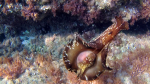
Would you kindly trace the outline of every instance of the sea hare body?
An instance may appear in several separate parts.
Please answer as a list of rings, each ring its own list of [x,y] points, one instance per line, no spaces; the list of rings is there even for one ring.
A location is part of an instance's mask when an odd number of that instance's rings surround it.
[[[122,21],[124,20],[120,17],[116,17],[116,22],[109,27],[101,34],[97,38],[93,40],[88,43],[86,42],[85,42],[78,34],[74,40],[67,44],[64,50],[63,55],[64,64],[65,64],[67,70],[77,73],[78,77],[79,78],[83,80],[93,80],[97,78],[100,74],[106,70],[111,70],[110,68],[106,66],[106,59],[108,50],[108,46],[109,44],[118,33],[121,30],[125,29],[129,29],[128,22]]]
[[[122,17],[121,16],[119,17],[115,17],[116,21],[115,23],[114,23],[109,27],[101,34],[95,39],[89,43],[89,47],[90,46],[94,48],[101,49],[107,44],[110,43],[113,39],[118,33],[120,30],[128,30],[129,28],[128,22],[123,21]]]

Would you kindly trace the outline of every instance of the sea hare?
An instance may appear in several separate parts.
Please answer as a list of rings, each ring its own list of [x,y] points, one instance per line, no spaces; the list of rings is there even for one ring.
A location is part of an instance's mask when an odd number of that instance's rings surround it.
[[[117,17],[115,17],[116,21],[115,23],[114,23],[109,27],[101,34],[95,39],[89,42],[85,42],[79,35],[76,35],[76,38],[74,40],[67,44],[64,50],[63,54],[63,58],[66,69],[72,72],[75,72],[80,79],[83,80],[93,80],[95,79],[102,73],[106,70],[111,70],[111,68],[107,67],[106,64],[106,59],[108,50],[108,46],[109,44],[118,33],[119,31],[124,29],[126,30],[130,29],[129,28],[128,22],[124,21],[123,20],[121,16]]]

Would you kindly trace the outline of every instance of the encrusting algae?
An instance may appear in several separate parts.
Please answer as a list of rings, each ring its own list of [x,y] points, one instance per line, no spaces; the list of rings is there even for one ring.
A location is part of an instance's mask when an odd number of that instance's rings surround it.
[[[13,57],[0,57],[0,65],[1,63],[0,68],[0,76],[1,78],[14,79],[16,78],[25,71],[25,69],[29,67],[30,66],[30,62],[27,60],[23,58],[18,54],[20,53],[18,53]]]
[[[38,70],[42,75],[44,77],[49,77],[47,79],[47,83],[50,84],[58,84],[59,83],[60,84],[65,82],[64,79],[66,78],[62,77],[63,75],[62,71],[60,69],[60,65],[57,61],[53,61],[52,58],[53,57],[49,54],[45,55],[45,56],[38,54],[36,57],[35,63],[37,67],[38,65]],[[60,62],[61,64],[61,61]]]

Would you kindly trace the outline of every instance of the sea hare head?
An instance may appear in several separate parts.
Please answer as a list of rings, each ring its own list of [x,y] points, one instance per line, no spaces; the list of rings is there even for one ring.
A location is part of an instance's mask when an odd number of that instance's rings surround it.
[[[93,52],[89,50],[85,51],[84,51],[80,53],[77,57],[77,67],[79,68],[78,73],[78,75],[82,75],[87,68],[91,67],[94,63],[96,56],[97,55]]]

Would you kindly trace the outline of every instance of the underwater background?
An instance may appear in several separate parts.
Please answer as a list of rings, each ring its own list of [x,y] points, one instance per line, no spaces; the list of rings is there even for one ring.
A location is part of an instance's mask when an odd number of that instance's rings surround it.
[[[149,23],[150,15],[150,0],[0,0],[0,84],[150,84],[150,30],[150,21]],[[115,16],[122,16],[123,20],[129,22],[129,30],[124,30],[118,33],[114,39],[110,43],[108,47],[108,51],[106,61],[106,65],[110,67],[113,70],[103,72],[98,78],[92,81],[88,81],[82,80],[78,78],[76,72],[71,72],[67,70],[64,64],[63,58],[63,54],[65,46],[75,38],[75,34],[79,34],[84,39],[87,41],[97,37],[105,30],[115,22]]]

